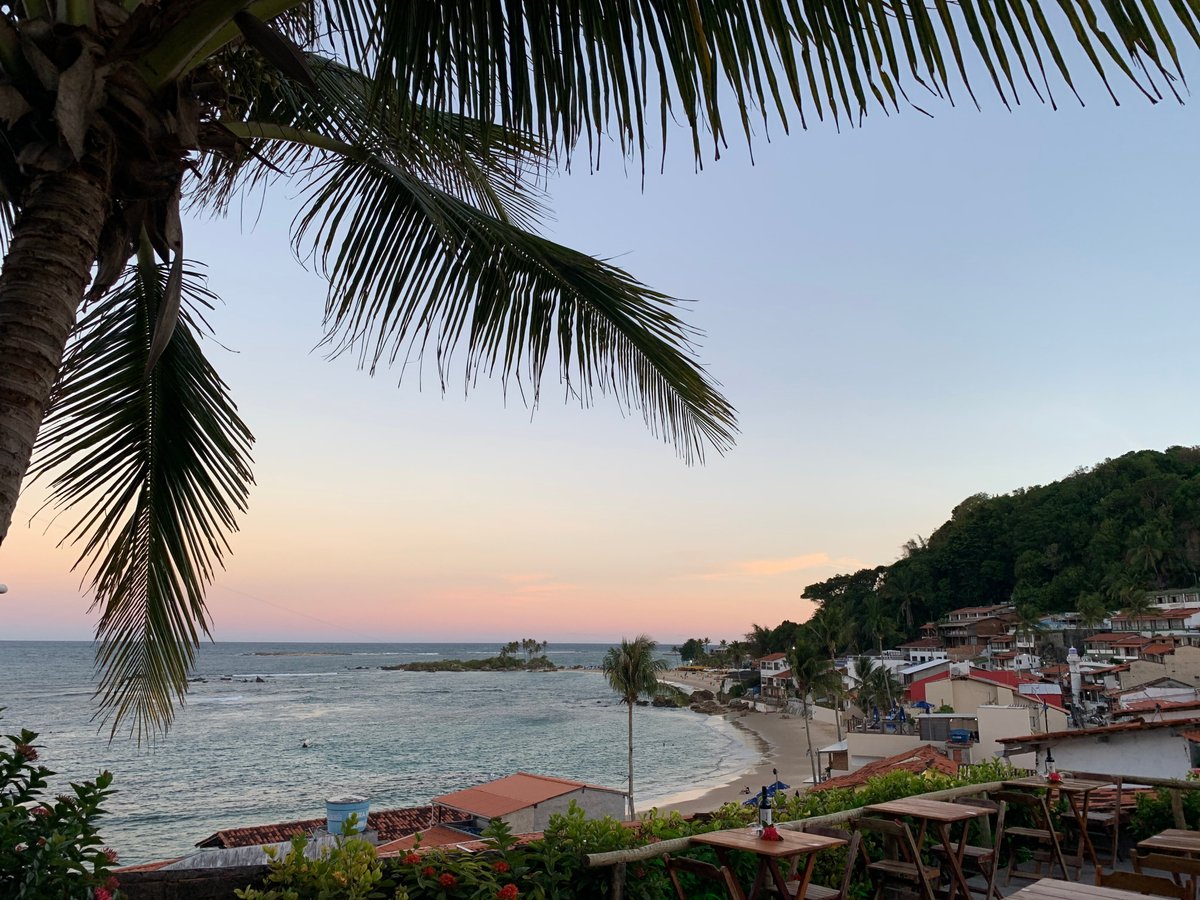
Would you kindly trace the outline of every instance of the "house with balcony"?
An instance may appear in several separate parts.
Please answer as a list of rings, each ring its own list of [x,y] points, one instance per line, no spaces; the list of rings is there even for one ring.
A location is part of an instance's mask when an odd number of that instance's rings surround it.
[[[967,607],[951,611],[943,622],[938,624],[938,635],[948,649],[981,644],[985,645],[993,637],[1009,633],[1016,616],[1012,606],[1008,605],[994,605],[990,606]]]
[[[789,661],[785,653],[773,653],[763,657],[759,661],[760,685],[760,696],[765,700],[782,702],[793,695],[793,687]]]
[[[948,659],[948,654],[941,640],[936,637],[924,637],[900,645],[897,649],[902,652],[909,663],[916,664],[925,663],[937,660],[944,660]]]

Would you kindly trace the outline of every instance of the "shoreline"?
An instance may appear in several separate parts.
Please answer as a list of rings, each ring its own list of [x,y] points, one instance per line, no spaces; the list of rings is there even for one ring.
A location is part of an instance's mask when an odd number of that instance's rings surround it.
[[[804,720],[781,713],[766,713],[749,710],[734,710],[723,714],[749,748],[759,754],[758,761],[722,781],[699,786],[695,789],[674,794],[655,802],[637,805],[638,812],[648,812],[652,807],[662,812],[678,812],[683,815],[714,811],[724,804],[742,802],[776,780],[772,770],[778,770],[778,779],[788,785],[790,790],[804,790],[806,781],[812,778]],[[662,681],[699,689],[713,690],[716,686],[711,677],[702,674],[671,671],[663,674]],[[810,720],[813,748],[823,747],[837,740],[834,726]]]

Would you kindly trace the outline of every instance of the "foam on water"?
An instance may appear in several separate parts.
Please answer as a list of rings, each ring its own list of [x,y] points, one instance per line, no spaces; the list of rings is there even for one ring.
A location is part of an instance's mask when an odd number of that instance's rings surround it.
[[[81,642],[0,642],[0,731],[26,727],[39,732],[46,766],[60,773],[50,791],[108,768],[118,789],[100,831],[128,864],[181,854],[219,828],[321,816],[325,797],[339,792],[369,795],[374,809],[425,804],[433,797],[523,769],[621,788],[626,780],[626,713],[597,672],[416,673],[379,670],[378,666],[437,656],[455,659],[494,655],[497,645],[441,644],[219,644],[200,647],[191,691],[169,735],[142,749],[122,735],[111,743],[93,720],[92,645]],[[636,707],[635,720],[635,788],[639,805],[726,778],[752,764],[756,757],[726,720],[685,711]],[[574,665],[597,666],[608,645],[560,645],[553,649]],[[253,654],[257,672],[233,677],[265,681],[221,680],[245,662]],[[335,670],[334,656],[373,656],[369,669],[350,662]]]

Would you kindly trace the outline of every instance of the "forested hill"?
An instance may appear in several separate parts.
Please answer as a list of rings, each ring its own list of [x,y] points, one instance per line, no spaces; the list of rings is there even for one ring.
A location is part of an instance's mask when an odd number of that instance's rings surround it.
[[[915,635],[923,622],[934,620],[957,607],[1013,602],[1023,614],[1078,609],[1093,618],[1131,603],[1146,589],[1194,586],[1200,579],[1200,447],[1172,447],[1165,452],[1142,451],[1107,460],[1091,469],[1079,469],[1061,481],[992,497],[982,493],[968,498],[952,510],[951,517],[926,540],[916,539],[906,545],[904,558],[891,565],[838,576],[806,588],[803,597],[822,601],[827,611],[857,623],[862,646],[899,635],[878,633],[890,623],[902,634]]]

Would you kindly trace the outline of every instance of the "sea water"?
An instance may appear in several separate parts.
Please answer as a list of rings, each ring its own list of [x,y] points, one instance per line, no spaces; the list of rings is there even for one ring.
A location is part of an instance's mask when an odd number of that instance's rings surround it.
[[[38,732],[42,763],[57,773],[51,792],[108,768],[118,791],[107,803],[100,835],[129,864],[185,854],[201,839],[222,828],[324,816],[324,798],[349,792],[369,796],[373,809],[423,805],[436,796],[523,770],[623,789],[627,780],[626,712],[596,669],[608,644],[551,644],[549,658],[566,669],[557,672],[425,673],[381,670],[383,665],[424,660],[481,658],[497,654],[496,644],[352,644],[222,643],[200,647],[187,700],[166,735],[141,746],[121,731],[110,743],[108,729],[98,730],[92,644],[84,642],[0,642],[0,731],[10,734],[23,727]],[[703,784],[724,781],[754,763],[756,756],[727,721],[683,710],[634,707],[635,800],[639,807]]]

